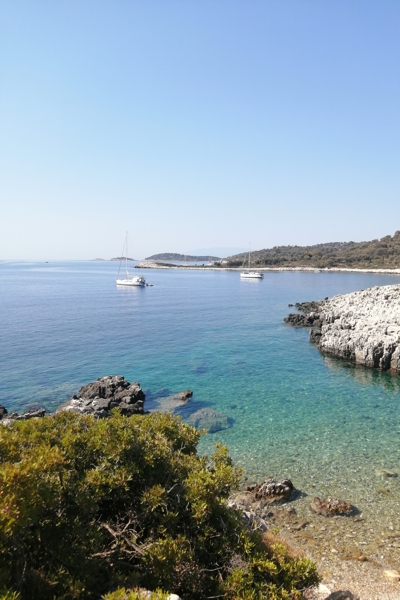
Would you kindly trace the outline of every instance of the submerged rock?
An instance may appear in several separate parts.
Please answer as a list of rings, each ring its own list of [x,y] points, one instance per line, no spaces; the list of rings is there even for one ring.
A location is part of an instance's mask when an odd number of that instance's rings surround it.
[[[128,416],[135,414],[144,414],[144,407],[145,395],[139,383],[137,382],[130,383],[122,376],[106,376],[84,386],[80,389],[77,395],[73,395],[66,403],[59,408],[56,412],[63,411],[75,412],[81,414],[91,414],[98,418],[102,418],[110,416],[111,409],[118,407],[123,415]]]
[[[203,408],[191,414],[187,420],[189,424],[199,429],[203,429],[208,431],[208,433],[212,433],[229,428],[230,424],[229,420],[226,414],[222,413],[210,408]]]
[[[318,514],[329,517],[332,516],[341,516],[348,515],[354,510],[354,506],[342,500],[337,499],[329,497],[324,499],[319,497],[315,497],[312,501],[310,506],[312,511]]]
[[[166,397],[159,398],[156,400],[157,404],[156,408],[151,410],[150,412],[155,412],[172,413],[181,408],[183,404],[187,403],[189,399],[193,396],[193,392],[190,389],[185,391],[176,393]]]

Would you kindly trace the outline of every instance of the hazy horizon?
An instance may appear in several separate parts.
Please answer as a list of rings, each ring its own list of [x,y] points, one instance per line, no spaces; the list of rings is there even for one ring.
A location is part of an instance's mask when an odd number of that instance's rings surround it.
[[[399,229],[400,99],[399,2],[355,1],[351,3],[314,0],[258,3],[235,0],[181,2],[177,0],[133,0],[55,3],[50,1],[5,0],[0,7],[1,146],[0,151],[1,184],[0,253],[1,260],[81,260],[119,256],[128,229],[130,254],[136,258],[164,252],[195,254],[192,248],[247,248],[250,241],[254,250],[283,245],[310,245],[332,241],[365,241],[383,237]]]

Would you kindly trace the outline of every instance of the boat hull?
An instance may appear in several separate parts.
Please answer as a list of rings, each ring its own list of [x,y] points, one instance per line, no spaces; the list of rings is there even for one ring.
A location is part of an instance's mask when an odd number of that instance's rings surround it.
[[[241,272],[240,275],[241,278],[250,279],[263,279],[263,273],[255,272]]]
[[[144,287],[146,284],[145,279],[142,277],[131,277],[133,278],[123,279],[117,279],[116,282],[117,285],[131,286],[135,286]]]

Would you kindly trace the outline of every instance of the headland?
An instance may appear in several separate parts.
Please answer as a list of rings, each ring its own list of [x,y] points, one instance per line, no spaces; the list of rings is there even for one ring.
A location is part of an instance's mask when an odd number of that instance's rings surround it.
[[[321,352],[362,365],[396,373],[400,373],[400,284],[370,288],[366,290],[343,295],[339,295],[320,301],[300,304],[296,306],[302,313],[292,313],[284,320],[291,325],[311,327],[310,338],[318,347]]]

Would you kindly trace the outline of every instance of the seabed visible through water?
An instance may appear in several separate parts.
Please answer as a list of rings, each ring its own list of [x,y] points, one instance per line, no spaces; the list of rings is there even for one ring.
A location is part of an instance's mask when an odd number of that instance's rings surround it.
[[[258,481],[269,476],[290,478],[300,492],[292,503],[298,523],[309,522],[293,534],[309,546],[322,547],[329,537],[326,553],[340,545],[360,548],[367,558],[400,569],[399,462],[400,421],[399,417],[400,377],[355,366],[322,355],[308,340],[308,330],[289,327],[282,322],[292,304],[400,281],[399,276],[355,273],[265,272],[263,281],[241,280],[237,272],[174,270],[151,270],[144,275],[155,287],[118,289],[115,284],[115,263],[1,263],[0,286],[7,294],[1,294],[0,355],[0,402],[12,410],[20,411],[35,402],[54,410],[82,385],[107,374],[121,374],[131,381],[139,381],[147,394],[146,406],[150,409],[156,405],[156,399],[190,388],[195,393],[181,412],[184,418],[201,408],[210,407],[226,415],[231,427],[202,437],[199,452],[211,452],[217,440],[227,445],[236,464],[242,467],[248,482]],[[314,495],[338,497],[356,506],[359,512],[355,517],[329,519],[311,514],[309,504]]]

